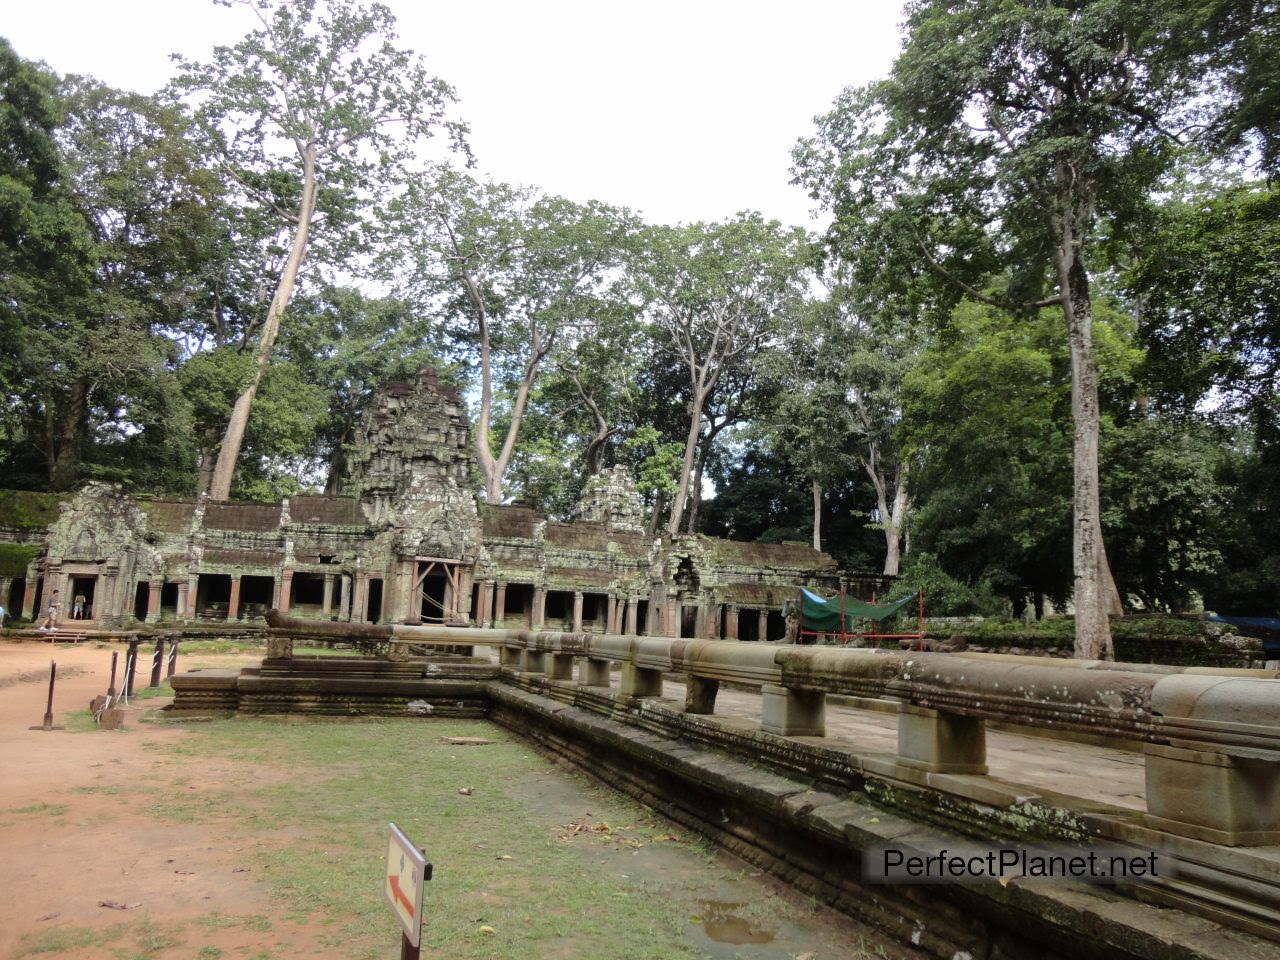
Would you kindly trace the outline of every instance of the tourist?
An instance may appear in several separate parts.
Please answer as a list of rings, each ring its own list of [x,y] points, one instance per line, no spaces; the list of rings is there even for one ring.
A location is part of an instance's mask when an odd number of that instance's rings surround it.
[[[72,620],[76,620],[85,619],[85,608],[86,598],[82,593],[75,596],[73,602]]]
[[[59,596],[59,592],[55,590],[49,599],[46,611],[46,619],[40,628],[41,632],[56,630],[58,617],[61,607],[61,601]]]

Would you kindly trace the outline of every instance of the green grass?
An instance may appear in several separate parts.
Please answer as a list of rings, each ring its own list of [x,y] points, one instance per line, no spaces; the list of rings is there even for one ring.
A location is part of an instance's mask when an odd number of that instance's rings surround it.
[[[54,817],[66,815],[68,808],[66,804],[56,803],[52,804],[45,802],[38,803],[19,808],[14,808],[5,812],[20,814],[40,814]]]
[[[557,835],[557,825],[587,811],[563,811],[530,816],[530,785],[541,779],[564,776],[519,742],[483,722],[416,721],[310,722],[296,724],[244,718],[208,725],[163,748],[173,755],[235,760],[277,773],[267,784],[213,791],[175,791],[157,812],[181,822],[218,817],[271,841],[249,862],[291,919],[320,924],[320,939],[353,958],[386,956],[397,940],[396,926],[382,898],[387,821],[395,821],[411,838],[425,845],[437,871],[427,890],[429,924],[423,938],[431,950],[450,957],[502,960],[554,954],[609,960],[640,956],[674,958],[699,956],[682,938],[688,915],[683,893],[665,891],[661,881],[632,879],[599,863],[606,849],[631,852],[625,842],[648,843],[673,835],[671,826],[653,821],[648,810],[609,791],[592,790],[591,820],[610,824],[609,837],[581,836],[567,842]],[[484,747],[458,747],[441,742],[446,736],[482,736],[497,741]],[[212,915],[201,922],[210,928],[253,920]],[[475,788],[470,797],[457,793],[464,785]],[[600,922],[601,905],[607,907],[608,923]]]
[[[61,926],[23,934],[18,949],[12,956],[14,960],[33,955],[63,952],[85,948],[100,943],[102,938],[101,932],[87,927]]]

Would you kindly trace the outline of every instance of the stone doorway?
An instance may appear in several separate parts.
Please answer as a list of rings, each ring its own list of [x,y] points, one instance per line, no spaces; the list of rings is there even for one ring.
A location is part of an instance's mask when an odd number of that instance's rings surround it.
[[[96,616],[94,609],[96,588],[98,579],[97,575],[76,575],[68,578],[68,595],[64,600],[64,617],[69,620],[93,620]]]
[[[455,561],[419,556],[415,561],[414,588],[411,596],[417,600],[411,606],[420,621],[428,623],[457,623],[463,619],[460,607],[462,598],[460,565]]]

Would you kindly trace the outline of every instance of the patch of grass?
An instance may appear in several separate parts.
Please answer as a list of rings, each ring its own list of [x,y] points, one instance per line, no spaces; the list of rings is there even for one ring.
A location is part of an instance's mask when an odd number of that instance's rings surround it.
[[[173,690],[168,680],[163,680],[159,687],[153,688],[144,685],[145,681],[136,684],[131,700],[138,700],[173,696]]]
[[[215,960],[223,956],[223,952],[220,948],[213,946],[203,946],[196,955],[197,960]]]
[[[117,960],[152,960],[164,951],[176,945],[180,942],[177,936],[183,929],[179,926],[166,929],[156,922],[149,920],[143,920],[138,923],[134,929],[135,946],[116,949],[113,953]]]
[[[6,812],[21,814],[40,814],[53,817],[62,816],[67,813],[68,809],[67,804],[56,803],[52,804],[45,802],[38,803],[19,808],[14,808]]]
[[[13,960],[39,954],[58,953],[86,948],[99,943],[101,938],[101,932],[87,927],[59,926],[22,935],[18,950],[12,955]]]
[[[360,722],[316,720],[288,725],[274,719],[237,718],[204,726],[165,748],[169,752],[249,763],[289,774],[213,797],[203,790],[165,804],[167,816],[208,818],[210,810],[233,810],[237,825],[273,840],[254,855],[255,873],[293,918],[311,917],[346,957],[383,956],[398,937],[382,897],[387,821],[395,821],[410,837],[426,845],[437,871],[427,890],[429,924],[423,943],[449,958],[499,960],[555,955],[610,960],[639,956],[692,957],[699,953],[684,941],[684,893],[626,876],[629,840],[643,846],[673,835],[671,826],[655,821],[650,810],[606,790],[591,790],[591,820],[609,823],[612,839],[560,837],[556,827],[587,811],[554,811],[531,817],[531,805],[539,802],[537,781],[563,777],[518,740],[480,721],[367,720]],[[482,736],[495,742],[482,747],[461,747],[441,742],[448,736]],[[609,904],[609,924],[597,922],[599,904]],[[204,921],[212,925],[236,922],[220,915]]]
[[[237,928],[260,932],[265,932],[272,929],[272,923],[270,919],[262,915],[229,915],[216,911],[201,917],[198,921],[201,925],[211,930]]]

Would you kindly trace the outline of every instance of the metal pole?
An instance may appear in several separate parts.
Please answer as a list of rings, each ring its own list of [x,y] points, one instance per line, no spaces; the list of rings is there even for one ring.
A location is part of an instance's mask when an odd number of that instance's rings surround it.
[[[155,648],[153,654],[153,660],[149,686],[153,689],[160,687],[164,652],[164,638],[161,636],[157,638]]]
[[[845,592],[842,585],[840,591],[840,645],[844,646],[846,642],[845,598]]]
[[[134,689],[138,646],[140,641],[135,638],[129,641],[126,657],[124,685],[124,692],[126,700],[133,695]]]
[[[111,668],[109,686],[107,693],[107,702],[104,709],[109,707],[113,704],[116,694],[115,686],[117,666],[118,651],[113,651],[111,658]]]
[[[167,673],[167,678],[170,679],[175,675],[179,641],[177,637],[174,637],[169,640],[170,645],[169,649]]]

